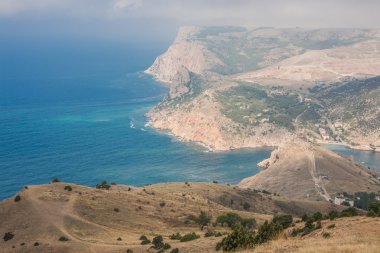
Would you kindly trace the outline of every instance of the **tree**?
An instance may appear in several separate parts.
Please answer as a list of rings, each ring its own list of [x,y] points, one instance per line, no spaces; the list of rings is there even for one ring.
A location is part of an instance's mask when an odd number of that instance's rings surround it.
[[[201,227],[201,230],[203,230],[204,226],[207,226],[210,222],[212,218],[212,216],[203,211],[201,211],[199,216],[198,217],[198,223]]]
[[[277,223],[281,225],[283,229],[285,229],[291,226],[293,222],[293,217],[290,215],[277,215],[276,217],[275,215],[272,222]]]

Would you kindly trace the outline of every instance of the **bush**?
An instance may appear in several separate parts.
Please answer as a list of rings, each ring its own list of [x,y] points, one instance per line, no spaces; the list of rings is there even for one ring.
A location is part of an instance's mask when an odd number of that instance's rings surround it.
[[[207,226],[210,222],[212,218],[212,216],[203,211],[201,211],[199,216],[197,220],[199,225],[201,226],[201,230],[203,230],[204,226]]]
[[[260,244],[265,243],[272,239],[279,234],[282,230],[282,228],[280,224],[274,223],[273,222],[269,223],[266,221],[259,229],[256,236],[255,241],[256,244]]]
[[[69,185],[68,185],[64,187],[64,190],[71,191],[72,191],[72,187]]]
[[[277,215],[279,216],[274,216],[272,222],[277,223],[282,226],[283,229],[289,228],[292,225],[293,221],[293,217],[290,215]]]
[[[357,210],[355,209],[357,208],[351,207],[349,208],[348,208],[344,210],[340,213],[340,217],[350,217],[357,216],[358,214]]]
[[[339,213],[337,211],[333,210],[329,212],[328,216],[330,220],[333,220],[339,217]]]
[[[154,237],[152,242],[155,249],[159,249],[163,248],[164,244],[163,242],[163,238],[160,234],[159,236]]]
[[[37,246],[39,246],[39,244],[40,243],[36,242],[32,245]]]
[[[377,215],[380,215],[380,202],[378,201],[371,201],[368,205],[368,211],[371,212],[372,212]]]
[[[63,236],[62,235],[59,239],[59,241],[66,242],[64,241],[69,241],[69,239]]]
[[[334,224],[330,224],[332,225],[327,226],[327,229],[332,229],[336,227],[336,225]]]
[[[330,233],[329,233],[326,232],[322,234],[323,238],[325,238],[326,239],[331,237]]]
[[[119,212],[119,208],[114,208],[114,212]]]
[[[179,253],[179,249],[177,248],[173,248],[175,249],[172,249],[171,253]]]
[[[165,243],[163,247],[163,250],[166,250],[171,248],[171,245],[167,243]]]
[[[209,230],[205,233],[204,237],[210,237],[214,236],[217,237],[222,236],[222,233],[221,232],[217,232],[210,230]]]
[[[199,238],[201,237],[197,235],[193,232],[191,233],[185,234],[180,240],[180,242],[185,242],[194,240]]]
[[[8,232],[4,234],[3,239],[4,241],[8,241],[12,239],[13,239],[14,235],[12,232]]]
[[[15,202],[19,202],[21,200],[21,196],[19,195],[17,195],[14,199]]]
[[[318,221],[322,220],[323,216],[322,213],[318,212],[316,212],[315,214],[314,212],[312,219],[313,217],[313,221]]]
[[[249,210],[251,206],[250,205],[248,202],[245,202],[243,205],[243,209],[247,211]]]
[[[226,224],[231,228],[238,224],[240,224],[241,220],[241,217],[236,213],[228,212],[230,213],[228,213],[218,216],[216,222],[223,225]]]
[[[98,189],[102,189],[109,190],[111,186],[109,184],[108,185],[106,180],[103,180],[101,184],[97,184],[96,187]]]
[[[251,229],[256,227],[256,220],[253,218],[248,218],[244,219],[244,217],[241,221],[241,224],[243,227]]]
[[[231,234],[224,238],[221,242],[217,244],[215,249],[218,250],[222,249],[224,251],[233,251],[241,249],[245,249],[254,247],[256,239],[255,238],[256,233],[252,230],[250,230],[241,226],[236,226],[233,230]]]
[[[126,253],[133,253],[133,250],[131,249],[127,249]]]
[[[152,243],[151,242],[145,235],[141,235],[139,239],[141,240],[141,245],[144,245]]]
[[[52,183],[57,183],[61,181],[57,178],[54,178],[52,181]]]
[[[181,240],[182,237],[180,233],[178,231],[176,234],[172,234],[169,238],[172,240]]]
[[[116,239],[118,240],[116,241],[122,241],[122,238],[120,237]]]
[[[163,201],[161,202],[160,203],[160,207],[163,207],[167,204]]]
[[[309,217],[307,216],[309,215],[305,214],[302,216],[302,221],[305,222],[307,221]]]

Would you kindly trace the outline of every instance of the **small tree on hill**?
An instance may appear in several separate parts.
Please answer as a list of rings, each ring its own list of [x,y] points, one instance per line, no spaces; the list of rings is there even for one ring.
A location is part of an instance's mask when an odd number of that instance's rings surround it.
[[[201,230],[203,230],[204,226],[206,226],[211,222],[212,216],[203,211],[201,211],[199,216],[198,217],[198,223],[201,227]]]

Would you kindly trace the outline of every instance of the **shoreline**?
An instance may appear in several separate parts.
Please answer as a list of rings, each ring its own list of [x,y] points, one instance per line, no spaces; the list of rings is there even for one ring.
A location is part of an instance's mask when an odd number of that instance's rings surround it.
[[[353,146],[349,144],[342,143],[336,142],[318,141],[315,143],[318,144],[332,145],[345,147],[354,151],[366,151],[371,152],[380,153],[380,149],[373,149],[368,146]]]

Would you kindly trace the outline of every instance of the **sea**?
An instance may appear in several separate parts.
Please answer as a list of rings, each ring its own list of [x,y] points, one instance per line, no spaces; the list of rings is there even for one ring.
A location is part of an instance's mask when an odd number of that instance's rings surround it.
[[[144,115],[164,98],[167,92],[167,87],[142,72],[153,63],[155,57],[165,51],[169,44],[145,43],[117,43],[106,41],[27,41],[1,40],[0,47],[0,201],[13,195],[26,185],[46,184],[55,178],[65,182],[94,186],[102,181],[139,186],[153,183],[187,181],[228,183],[235,184],[245,177],[252,176],[260,171],[256,164],[270,155],[271,149],[247,149],[228,152],[211,152],[194,143],[181,142],[167,133],[158,131],[145,125],[148,120]],[[374,167],[380,167],[380,158],[376,155],[339,148],[335,151],[355,158]]]

